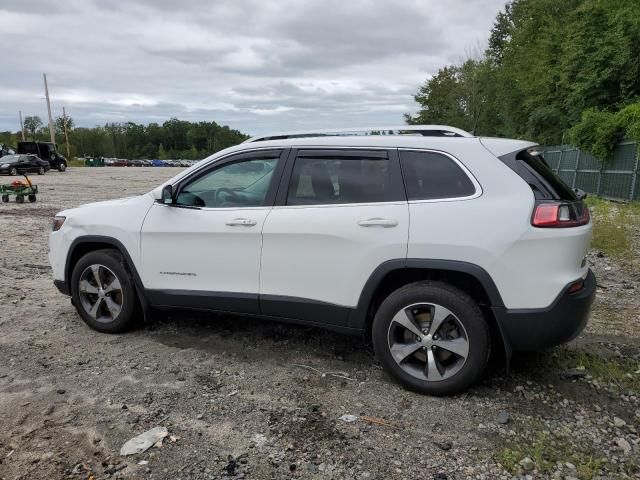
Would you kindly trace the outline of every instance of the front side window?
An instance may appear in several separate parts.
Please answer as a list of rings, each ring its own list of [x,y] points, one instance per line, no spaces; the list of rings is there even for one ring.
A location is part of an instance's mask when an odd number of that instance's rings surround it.
[[[214,208],[253,207],[264,206],[278,158],[255,158],[226,164],[214,169],[190,182],[180,189],[176,201],[177,205]]]
[[[475,194],[475,188],[469,177],[456,162],[447,156],[439,153],[420,151],[399,151],[402,171],[409,200],[418,200],[467,197]]]
[[[326,158],[312,157],[300,157],[296,158],[292,174],[287,197],[287,205],[309,205],[383,202],[391,200],[392,190],[389,161],[387,158],[331,157]]]

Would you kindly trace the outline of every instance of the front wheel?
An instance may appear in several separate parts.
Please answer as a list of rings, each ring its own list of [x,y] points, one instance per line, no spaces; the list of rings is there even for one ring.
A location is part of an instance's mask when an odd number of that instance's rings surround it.
[[[113,250],[98,250],[84,255],[75,265],[71,278],[72,295],[77,311],[85,322],[94,329],[106,333],[116,333],[124,331],[131,326],[136,305],[136,294],[133,282],[121,254]]]
[[[59,172],[63,172],[65,171],[67,167],[66,163],[62,162],[60,162],[58,166],[58,168]]]
[[[43,175],[45,174],[45,170],[44,167],[40,167],[38,170],[38,175]]]
[[[374,318],[372,333],[373,346],[379,360],[392,377],[410,389],[433,395],[448,395],[463,391],[480,378],[487,364],[490,350],[490,339],[488,326],[476,302],[465,293],[445,283],[426,281],[411,284],[397,290],[384,300]]]
[[[16,176],[18,173],[17,169],[15,167],[11,167],[9,171],[9,175],[14,176]]]

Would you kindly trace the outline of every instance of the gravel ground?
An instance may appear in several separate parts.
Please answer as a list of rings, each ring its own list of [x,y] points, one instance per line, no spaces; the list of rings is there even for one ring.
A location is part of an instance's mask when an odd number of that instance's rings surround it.
[[[163,317],[138,330],[119,336],[96,333],[84,325],[66,298],[54,289],[47,257],[47,239],[51,218],[57,211],[83,203],[143,193],[175,173],[176,169],[74,168],[34,178],[42,190],[36,204],[0,204],[0,299],[0,479],[59,479],[145,478],[162,479],[269,478],[401,479],[532,478],[639,478],[640,429],[640,315],[640,274],[626,270],[596,251],[589,257],[599,279],[599,295],[588,330],[568,347],[541,354],[515,357],[513,372],[508,377],[497,365],[491,368],[483,382],[462,395],[438,399],[407,392],[391,381],[375,361],[370,347],[355,339],[310,328],[283,325],[247,318],[186,313]],[[162,444],[138,455],[123,457],[118,454],[125,441],[153,427],[166,427],[169,433]],[[338,419],[346,413],[359,417],[352,424]],[[586,370],[577,368],[585,358],[592,359]]]

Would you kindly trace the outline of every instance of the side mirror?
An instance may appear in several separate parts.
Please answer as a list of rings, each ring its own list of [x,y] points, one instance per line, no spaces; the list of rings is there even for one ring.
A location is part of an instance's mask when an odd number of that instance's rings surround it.
[[[162,190],[161,197],[161,203],[165,204],[170,205],[174,204],[173,189],[172,185],[165,185]]]

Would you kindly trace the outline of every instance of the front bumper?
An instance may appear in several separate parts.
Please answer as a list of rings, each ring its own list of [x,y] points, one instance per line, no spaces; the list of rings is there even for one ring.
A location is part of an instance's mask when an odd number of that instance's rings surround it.
[[[595,275],[590,269],[584,281],[584,288],[574,293],[568,293],[568,285],[550,306],[544,309],[507,309],[503,307],[496,307],[492,308],[503,338],[507,351],[537,351],[567,342],[579,335],[586,325],[589,315],[591,305],[595,297],[596,283]]]

